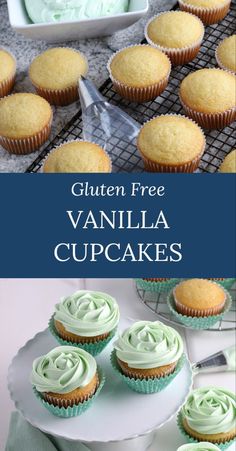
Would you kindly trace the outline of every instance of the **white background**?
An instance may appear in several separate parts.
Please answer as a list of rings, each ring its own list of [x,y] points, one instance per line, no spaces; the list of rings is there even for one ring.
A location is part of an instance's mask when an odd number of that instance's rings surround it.
[[[14,407],[9,397],[7,386],[7,369],[13,357],[22,346],[39,331],[45,329],[49,318],[53,312],[55,303],[63,296],[71,294],[79,288],[93,289],[106,291],[117,299],[121,309],[121,314],[138,319],[156,319],[153,313],[145,308],[138,299],[134,287],[134,281],[127,279],[89,279],[85,281],[77,279],[49,279],[45,280],[37,279],[0,279],[1,325],[0,329],[1,351],[0,359],[1,363],[0,372],[0,388],[1,410],[4,414],[1,419],[0,426],[0,451],[4,450],[8,430],[10,415]],[[235,343],[235,332],[210,332],[184,331],[188,356],[191,362],[195,362]],[[183,442],[174,420],[158,431],[155,442],[150,451],[175,451]],[[231,390],[235,391],[235,373],[218,373],[195,376],[195,386],[210,385],[223,386]],[[233,446],[228,450],[233,451]]]

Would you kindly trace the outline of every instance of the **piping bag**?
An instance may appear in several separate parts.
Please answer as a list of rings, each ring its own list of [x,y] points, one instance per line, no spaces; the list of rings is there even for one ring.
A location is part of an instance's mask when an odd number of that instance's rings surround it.
[[[82,76],[78,83],[79,93],[82,112],[83,128],[83,139],[86,140],[91,141],[99,145],[109,152],[119,141],[119,146],[123,146],[124,148],[135,140],[140,130],[141,126],[138,122],[133,119],[126,113],[119,108],[111,104],[104,98],[91,81]]]
[[[233,345],[206,358],[192,365],[192,368],[194,375],[204,372],[211,372],[232,371],[236,371],[236,346]]]

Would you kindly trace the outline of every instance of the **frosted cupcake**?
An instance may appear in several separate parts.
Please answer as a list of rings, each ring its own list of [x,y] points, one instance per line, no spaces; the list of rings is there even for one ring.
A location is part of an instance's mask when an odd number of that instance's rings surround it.
[[[230,445],[236,436],[236,397],[234,393],[226,389],[211,386],[194,390],[190,395],[180,412],[179,419],[179,425],[181,429],[187,436],[190,440],[193,439],[197,441],[207,441],[216,444],[221,448],[221,445],[226,444]]]
[[[171,69],[171,64],[169,58],[161,51],[149,45],[135,45],[123,49],[113,55],[108,64],[108,68],[114,88],[121,96],[131,101],[142,103],[155,99],[158,96],[164,91],[167,85]]]
[[[158,392],[171,382],[182,366],[183,352],[183,342],[181,337],[177,331],[169,327],[158,321],[154,322],[148,321],[140,321],[135,323],[123,332],[119,338],[114,344],[114,350],[111,357],[113,366],[124,378],[125,381],[133,390],[145,393],[151,393]]]
[[[224,39],[219,45],[216,50],[216,59],[219,66],[223,69],[228,70],[234,73],[236,73],[236,34]]]
[[[116,331],[120,316],[118,304],[114,298],[106,293],[91,291],[81,290],[70,296],[63,298],[55,307],[55,312],[50,322],[50,328],[52,332],[61,344],[75,344],[83,348],[94,355],[99,354],[113,337]]]
[[[99,373],[95,359],[88,353],[81,349],[69,346],[60,346],[52,350],[46,354],[34,360],[30,379],[36,395],[50,411],[56,415],[63,416],[74,416],[80,414],[90,405],[92,400],[99,388],[101,389],[104,382],[103,377]]]
[[[48,138],[50,134],[53,115],[52,110],[48,102],[39,96],[29,93],[18,93],[6,97],[0,100],[0,143],[9,153],[18,154],[28,154],[38,149]]]
[[[236,82],[236,78],[233,74],[221,69],[211,68],[199,70],[190,74],[184,78],[180,86],[180,99],[186,114],[204,128],[211,129],[221,129],[232,123],[236,118],[236,101],[235,96]]]
[[[177,65],[182,65],[194,59],[199,51],[204,34],[204,27],[201,21],[194,15],[180,11],[163,12],[150,20],[147,25],[145,31],[145,35],[148,43],[156,47],[167,55],[170,59],[172,64]]]
[[[196,15],[202,20],[204,24],[208,25],[216,23],[222,20],[227,14],[229,10],[230,6],[231,0],[179,0],[180,9],[191,13]]]
[[[12,90],[15,82],[16,68],[16,62],[14,57],[8,52],[4,49],[0,47],[0,98],[5,96],[9,94]]]
[[[219,448],[215,445],[208,442],[201,442],[197,443],[194,443],[183,445],[176,450],[178,451],[220,451],[220,448]]]
[[[234,149],[226,156],[219,169],[219,172],[224,173],[236,173],[236,149]]]
[[[38,94],[48,100],[51,104],[60,106],[67,105],[75,101],[79,98],[78,89],[78,81],[81,76],[85,76],[88,71],[88,65],[86,57],[78,51],[73,49],[60,47],[58,48],[52,48],[47,50],[35,58],[31,64],[29,70],[29,76]]]

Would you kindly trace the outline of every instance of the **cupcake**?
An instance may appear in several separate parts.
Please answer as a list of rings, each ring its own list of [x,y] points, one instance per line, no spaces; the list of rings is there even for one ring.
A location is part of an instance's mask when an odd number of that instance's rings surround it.
[[[34,359],[31,376],[31,381],[36,395],[51,412],[60,416],[74,416],[83,412],[91,403],[91,401],[100,387],[104,382],[103,378],[99,374],[96,362],[93,356],[80,348],[68,346],[60,346],[52,350],[45,355]]]
[[[236,149],[234,149],[226,156],[219,169],[219,172],[224,173],[236,173]]]
[[[190,117],[203,127],[209,129],[221,129],[232,123],[236,118],[236,101],[235,97],[236,81],[236,77],[232,74],[224,70],[213,68],[209,68],[196,71],[185,77],[180,86],[180,99],[186,113]]]
[[[53,114],[50,106],[47,101],[36,95],[28,93],[17,93],[4,98],[0,100],[0,143],[9,153],[18,154],[28,154],[38,149],[48,138],[50,134]]]
[[[223,19],[227,14],[229,10],[230,6],[231,0],[179,0],[179,5],[181,10],[189,12],[196,15],[202,20],[204,24],[208,25],[212,24],[217,23]]]
[[[46,159],[43,168],[43,173],[111,173],[112,165],[109,155],[98,145],[87,141],[72,141],[58,147],[52,151]]]
[[[12,90],[15,82],[16,68],[16,62],[14,58],[9,52],[2,48],[0,48],[0,98],[5,96],[9,94]]]
[[[177,311],[183,315],[195,317],[202,317],[216,315],[222,312],[224,308],[226,300],[226,291],[219,285],[211,281],[204,279],[190,279],[182,282],[175,287],[173,291],[175,305]]]
[[[204,135],[200,127],[192,121],[183,116],[170,114],[157,117],[148,122],[142,127],[138,137],[137,146],[143,159],[146,170],[152,172],[192,172],[197,169],[201,158],[204,152],[206,143]]]
[[[162,52],[156,48],[148,45],[135,45],[126,48],[114,54],[107,65],[114,88],[120,95],[120,96],[132,101],[141,103],[153,100],[163,92],[167,86],[171,68],[171,64],[169,58]]]
[[[207,441],[219,445],[228,443],[236,437],[236,397],[234,393],[223,388],[211,387],[205,387],[194,390],[190,395],[180,412],[179,421],[180,426],[190,439],[194,439],[198,441]]]
[[[29,69],[29,76],[38,94],[46,99],[52,104],[62,106],[70,104],[79,98],[78,89],[78,81],[81,76],[86,76],[88,69],[88,65],[86,57],[78,51],[68,48],[52,48],[47,50],[35,58],[32,62]]]
[[[220,448],[217,446],[211,443],[207,442],[201,442],[197,443],[193,443],[180,446],[177,450],[178,451],[220,451]]]
[[[180,11],[171,11],[162,13],[151,19],[146,26],[145,35],[148,43],[156,47],[167,55],[170,59],[172,64],[177,65],[184,64],[194,59],[198,53],[204,36],[204,27],[201,21],[195,15]]]
[[[137,288],[140,289],[147,291],[159,293],[171,291],[170,290],[178,283],[178,279],[172,278],[143,278],[141,279],[136,279]]]
[[[177,331],[170,327],[158,321],[153,322],[149,321],[140,321],[135,323],[123,332],[119,338],[114,344],[114,350],[112,354],[112,362],[113,366],[120,374],[125,376],[125,380],[132,389],[138,391],[146,393],[154,393],[165,387],[173,378],[177,373],[178,366],[183,357],[183,342],[181,337]]]
[[[216,50],[216,59],[218,64],[221,68],[233,72],[231,73],[236,73],[236,34],[224,39],[219,45]]]
[[[93,355],[99,354],[113,337],[116,331],[120,316],[118,304],[114,298],[108,294],[94,291],[81,290],[68,297],[63,298],[55,307],[55,312],[51,321],[51,330],[59,341],[64,344],[76,344],[81,347],[82,345],[86,351],[93,353]]]

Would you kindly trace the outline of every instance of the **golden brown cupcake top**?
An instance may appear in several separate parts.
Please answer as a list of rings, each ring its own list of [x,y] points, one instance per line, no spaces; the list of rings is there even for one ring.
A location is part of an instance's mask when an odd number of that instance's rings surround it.
[[[14,74],[16,69],[16,64],[15,60],[11,54],[10,54],[5,50],[1,48],[0,49],[0,83],[15,75]]]
[[[223,68],[231,71],[235,73],[236,71],[236,34],[235,34],[223,40],[219,45],[216,52],[217,58],[219,65]]]
[[[205,138],[203,133],[199,126],[189,119],[183,116],[171,115],[167,115],[165,116],[159,116],[148,122],[142,128],[138,137],[138,147],[141,153],[152,161],[165,164],[179,164],[189,162],[203,152],[205,144]]]
[[[211,281],[204,279],[191,279],[182,282],[174,288],[174,292],[175,300],[179,303],[187,307],[202,310],[207,309],[218,306],[224,303],[226,296],[225,292],[221,286]]]
[[[29,137],[41,131],[52,119],[52,110],[48,102],[40,96],[29,93],[17,93],[4,98],[0,100],[0,135],[4,136],[4,137],[16,139]]]
[[[127,86],[136,87],[144,87],[156,84],[168,76],[171,69],[171,64],[167,56],[157,49],[148,45],[136,45],[124,49],[115,54],[110,63],[110,70],[112,78]]]
[[[219,113],[234,108],[236,103],[235,91],[236,89],[236,77],[230,73],[220,69],[211,68],[207,69],[202,69],[194,72],[185,77],[180,86],[180,96],[185,105],[186,105],[192,109],[204,113]]]
[[[48,173],[106,173],[111,172],[111,162],[106,152],[99,146],[90,142],[82,141],[75,141],[64,144],[52,151],[47,158],[43,168],[43,172]]]
[[[210,9],[218,7],[222,7],[223,5],[227,3],[227,0],[182,0],[185,4],[197,7],[200,7]]]
[[[153,43],[165,48],[182,48],[191,46],[202,39],[204,32],[204,27],[201,21],[195,16],[186,12],[180,11],[171,11],[160,14],[151,21],[147,28],[147,34]]]
[[[65,89],[71,87],[76,86],[81,75],[86,75],[88,68],[88,64],[84,55],[78,51],[68,48],[50,48],[35,58],[31,64],[29,70],[29,74],[30,78],[35,85],[42,88],[54,90],[61,89]]]
[[[224,173],[236,173],[236,149],[234,149],[226,156],[219,169],[219,172]]]

